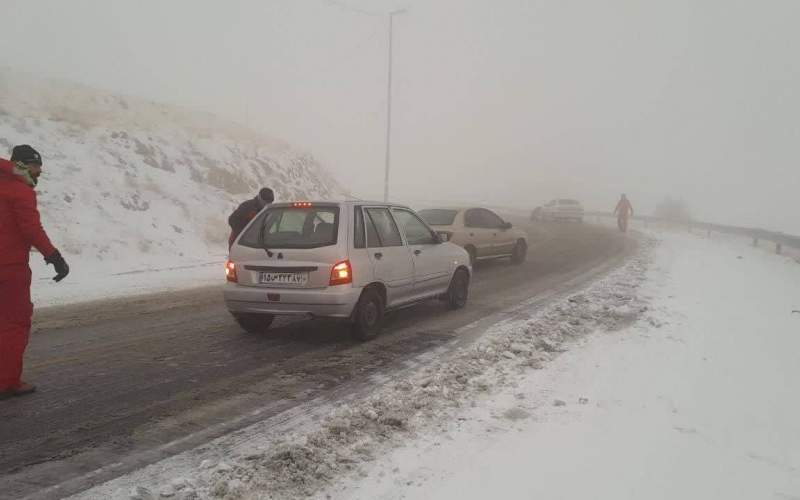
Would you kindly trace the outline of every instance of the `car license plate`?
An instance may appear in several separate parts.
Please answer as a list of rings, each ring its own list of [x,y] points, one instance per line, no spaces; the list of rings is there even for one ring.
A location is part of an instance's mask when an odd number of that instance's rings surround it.
[[[262,272],[260,275],[260,283],[263,284],[290,285],[305,285],[308,281],[308,273],[291,273],[269,272]]]

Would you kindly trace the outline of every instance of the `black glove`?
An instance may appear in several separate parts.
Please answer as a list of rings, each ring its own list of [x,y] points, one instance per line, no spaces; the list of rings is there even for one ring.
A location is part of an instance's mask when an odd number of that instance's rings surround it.
[[[57,249],[53,254],[45,258],[45,262],[54,266],[57,274],[53,279],[55,282],[59,282],[65,278],[69,273],[69,267],[63,257]]]

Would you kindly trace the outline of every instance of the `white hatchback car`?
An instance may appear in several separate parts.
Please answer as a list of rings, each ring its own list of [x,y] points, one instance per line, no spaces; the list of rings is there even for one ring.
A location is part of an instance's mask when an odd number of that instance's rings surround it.
[[[379,334],[385,312],[430,299],[442,299],[452,309],[464,308],[468,299],[472,270],[467,252],[459,246],[444,241],[410,208],[392,204],[348,201],[344,202],[300,202],[269,205],[254,218],[232,245],[226,268],[228,285],[223,293],[227,307],[239,324],[248,332],[266,331],[276,315],[343,318],[351,322],[354,336],[362,341]]]

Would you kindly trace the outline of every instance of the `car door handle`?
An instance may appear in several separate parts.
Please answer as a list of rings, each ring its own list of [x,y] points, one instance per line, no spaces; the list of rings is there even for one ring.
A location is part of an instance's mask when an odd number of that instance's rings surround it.
[[[379,260],[382,259],[383,255],[382,253],[378,252],[374,254],[375,258]]]
[[[414,254],[418,256],[419,255],[422,253],[422,250],[418,249],[417,248],[414,252]]]

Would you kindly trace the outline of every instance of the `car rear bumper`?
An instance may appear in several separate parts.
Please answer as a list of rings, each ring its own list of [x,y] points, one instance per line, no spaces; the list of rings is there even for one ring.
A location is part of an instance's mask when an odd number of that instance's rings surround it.
[[[361,289],[346,285],[307,290],[250,286],[243,286],[229,282],[224,291],[224,297],[228,310],[233,313],[256,313],[280,315],[298,315],[320,317],[345,318],[350,317],[361,295]]]

